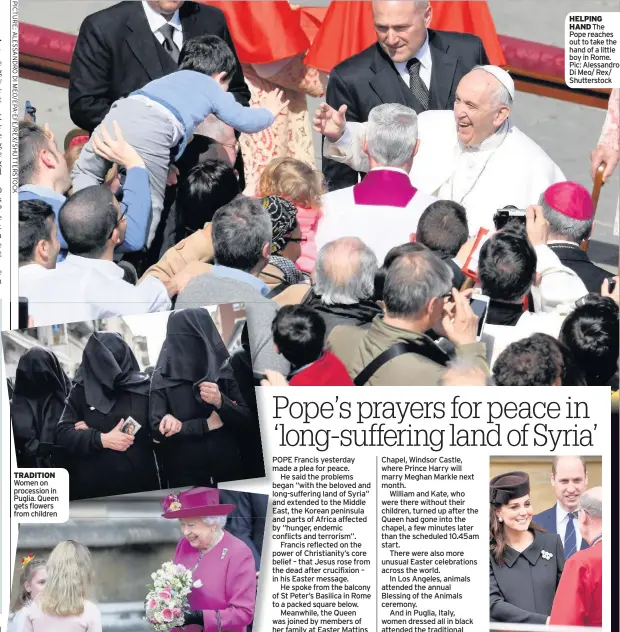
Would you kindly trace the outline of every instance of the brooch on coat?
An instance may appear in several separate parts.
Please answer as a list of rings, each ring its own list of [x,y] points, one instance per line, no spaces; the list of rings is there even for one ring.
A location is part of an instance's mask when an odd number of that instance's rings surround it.
[[[224,548],[221,555],[221,560],[223,560],[227,554],[228,553],[228,549],[226,548]]]
[[[541,556],[547,561],[553,557],[553,554],[544,550],[541,551]]]

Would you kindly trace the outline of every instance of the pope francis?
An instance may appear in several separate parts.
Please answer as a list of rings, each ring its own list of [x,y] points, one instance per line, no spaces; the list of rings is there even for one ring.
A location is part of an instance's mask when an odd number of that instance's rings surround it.
[[[513,80],[507,72],[496,66],[477,66],[459,82],[453,111],[430,110],[418,115],[419,149],[409,174],[413,186],[427,194],[461,203],[468,211],[470,234],[475,234],[479,226],[493,229],[493,216],[496,211],[510,205],[523,209],[537,202],[541,194],[552,184],[567,180],[561,170],[540,147],[512,123],[510,116],[515,90]],[[325,136],[324,156],[345,163],[359,171],[368,171],[367,155],[361,150],[366,123],[345,123],[346,105],[337,111],[323,103],[315,114],[314,129]]]

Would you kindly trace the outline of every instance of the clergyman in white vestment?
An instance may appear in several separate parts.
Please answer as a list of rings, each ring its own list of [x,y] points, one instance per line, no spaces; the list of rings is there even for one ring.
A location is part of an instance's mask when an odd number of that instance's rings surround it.
[[[363,181],[353,186],[327,193],[322,200],[322,213],[316,233],[316,245],[318,250],[328,242],[344,237],[358,237],[374,252],[380,265],[391,248],[413,240],[419,219],[424,210],[437,199],[418,190],[411,184],[409,174],[417,149],[417,126],[418,116],[413,109],[400,104],[383,104],[371,110],[361,148],[368,157],[369,172]]]

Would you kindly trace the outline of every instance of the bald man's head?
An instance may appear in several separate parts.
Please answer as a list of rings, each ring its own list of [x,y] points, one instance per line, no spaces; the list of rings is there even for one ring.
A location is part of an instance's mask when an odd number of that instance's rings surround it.
[[[75,255],[92,258],[99,258],[106,249],[114,231],[121,222],[119,203],[108,188],[102,185],[95,185],[83,189],[69,197],[60,209],[59,216],[59,226],[67,244],[69,252]]]
[[[328,243],[318,252],[313,276],[315,293],[321,297],[321,301],[327,305],[339,304],[350,305],[355,304],[372,297],[374,292],[374,281],[378,268],[378,264],[375,254],[359,238],[345,237]]]
[[[495,75],[479,67],[467,74],[462,78],[457,87],[454,110],[458,138],[463,145],[470,146],[477,145],[493,135],[504,123],[509,116],[512,103],[512,98],[506,88]]]
[[[372,5],[373,20],[378,42],[381,47],[394,63],[404,63],[415,56],[425,42],[432,17],[432,8],[427,0],[373,0]]]

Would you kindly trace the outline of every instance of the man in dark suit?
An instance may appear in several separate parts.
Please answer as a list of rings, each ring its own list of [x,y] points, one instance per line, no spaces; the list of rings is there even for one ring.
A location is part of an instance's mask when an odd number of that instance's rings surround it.
[[[347,106],[347,122],[365,122],[371,109],[382,103],[399,103],[409,106],[419,113],[429,109],[453,109],[456,88],[461,78],[477,65],[489,64],[481,39],[474,35],[428,30],[432,15],[432,8],[427,0],[414,0],[407,2],[396,0],[373,0],[372,7],[377,39],[377,43],[335,67],[330,76],[326,97],[326,102],[337,110],[343,105]],[[331,190],[352,186],[358,182],[358,173],[349,167],[324,158],[323,171]]]
[[[69,99],[70,117],[77,126],[92,132],[106,115],[114,101],[142,87],[150,81],[166,75],[176,70],[179,53],[184,42],[193,37],[208,34],[217,35],[227,43],[236,55],[224,14],[217,8],[194,3],[175,0],[160,0],[146,2],[124,1],[86,17],[81,26],[72,59],[70,73]],[[237,68],[228,89],[240,104],[249,105],[250,94],[237,58]]]
[[[600,294],[603,281],[613,275],[592,263],[586,252],[581,250],[580,245],[583,239],[588,238],[591,232],[593,223],[595,210],[591,195],[582,185],[574,182],[559,182],[549,187],[543,194],[540,201],[545,219],[549,222],[549,234],[547,244],[552,251],[558,256],[563,265],[574,271],[583,282],[589,292]]]
[[[557,502],[554,506],[534,516],[533,521],[549,532],[559,534],[564,548],[565,558],[567,559],[577,551],[588,548],[588,543],[580,534],[578,524],[579,501],[582,493],[588,488],[588,480],[586,462],[582,457],[574,456],[566,456],[562,457],[553,457],[551,474],[550,479],[555,491]]]

